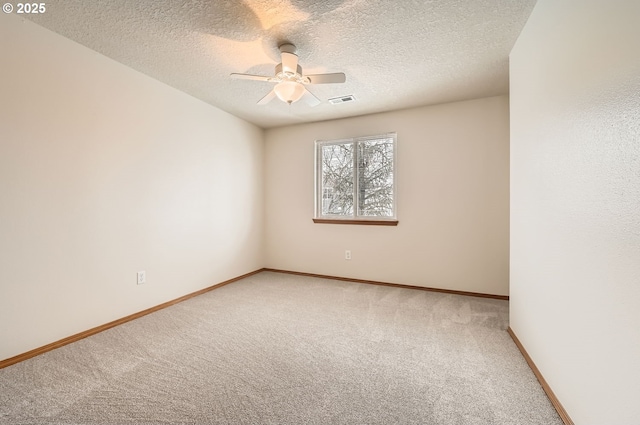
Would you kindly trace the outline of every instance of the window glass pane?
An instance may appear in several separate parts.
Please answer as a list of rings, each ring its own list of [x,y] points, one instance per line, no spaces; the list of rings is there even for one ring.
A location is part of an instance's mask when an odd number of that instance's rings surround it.
[[[393,170],[393,157],[394,151],[392,138],[381,139],[358,142],[358,215],[365,216],[376,216],[393,217]]]
[[[354,174],[353,167],[354,143],[346,143],[348,144],[325,145],[321,147],[322,169],[322,186],[321,190],[322,198],[322,215],[353,215],[354,204],[353,193]]]

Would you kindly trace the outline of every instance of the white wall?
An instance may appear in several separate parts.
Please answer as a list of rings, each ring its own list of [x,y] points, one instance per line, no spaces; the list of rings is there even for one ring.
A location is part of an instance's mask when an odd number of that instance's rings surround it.
[[[267,267],[295,271],[494,294],[508,294],[508,209],[509,135],[508,98],[503,96],[317,123],[297,125],[267,130],[265,142],[265,198]],[[399,223],[398,227],[322,224],[314,224],[314,140],[333,139],[384,133],[397,131],[397,207]],[[352,261],[346,261],[343,254],[346,249],[352,250]]]
[[[598,1],[558,0],[539,0],[511,55],[511,326],[574,421],[580,424],[631,424],[640,421],[640,191],[640,2],[625,0]]]
[[[256,269],[263,267],[262,130],[40,27],[11,15],[0,14],[0,356],[1,360]],[[136,286],[136,271],[146,270],[148,284]]]

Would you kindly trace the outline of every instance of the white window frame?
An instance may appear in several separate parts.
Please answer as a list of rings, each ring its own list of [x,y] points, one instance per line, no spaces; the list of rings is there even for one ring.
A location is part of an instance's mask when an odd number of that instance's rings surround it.
[[[352,223],[357,222],[384,224],[383,222],[387,222],[397,224],[397,132],[390,132],[390,133],[333,140],[315,140],[315,176],[314,183],[315,187],[314,196],[314,222],[321,222],[334,221],[337,222],[348,222]],[[392,216],[371,216],[359,215],[358,207],[359,209],[358,195],[359,191],[358,166],[357,143],[375,140],[386,139],[390,137],[393,141],[393,158],[392,162],[393,184]],[[354,191],[353,195],[354,205],[352,215],[336,215],[322,214],[323,189],[322,186],[322,147],[330,145],[348,144],[349,143],[354,143],[353,185]]]

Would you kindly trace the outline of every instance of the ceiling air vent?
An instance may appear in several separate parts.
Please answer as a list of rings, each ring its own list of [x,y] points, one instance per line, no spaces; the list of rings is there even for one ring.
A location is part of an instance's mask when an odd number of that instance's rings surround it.
[[[331,104],[338,104],[355,101],[355,97],[352,95],[344,95],[346,96],[341,96],[333,98],[328,99]]]

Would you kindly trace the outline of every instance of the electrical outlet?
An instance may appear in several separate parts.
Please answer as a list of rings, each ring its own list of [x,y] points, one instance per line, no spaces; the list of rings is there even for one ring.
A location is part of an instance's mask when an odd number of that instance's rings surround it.
[[[137,273],[137,283],[138,285],[146,283],[146,272],[144,271],[140,271],[138,272]]]
[[[351,260],[351,252],[350,250],[346,250],[345,253],[345,260]]]

